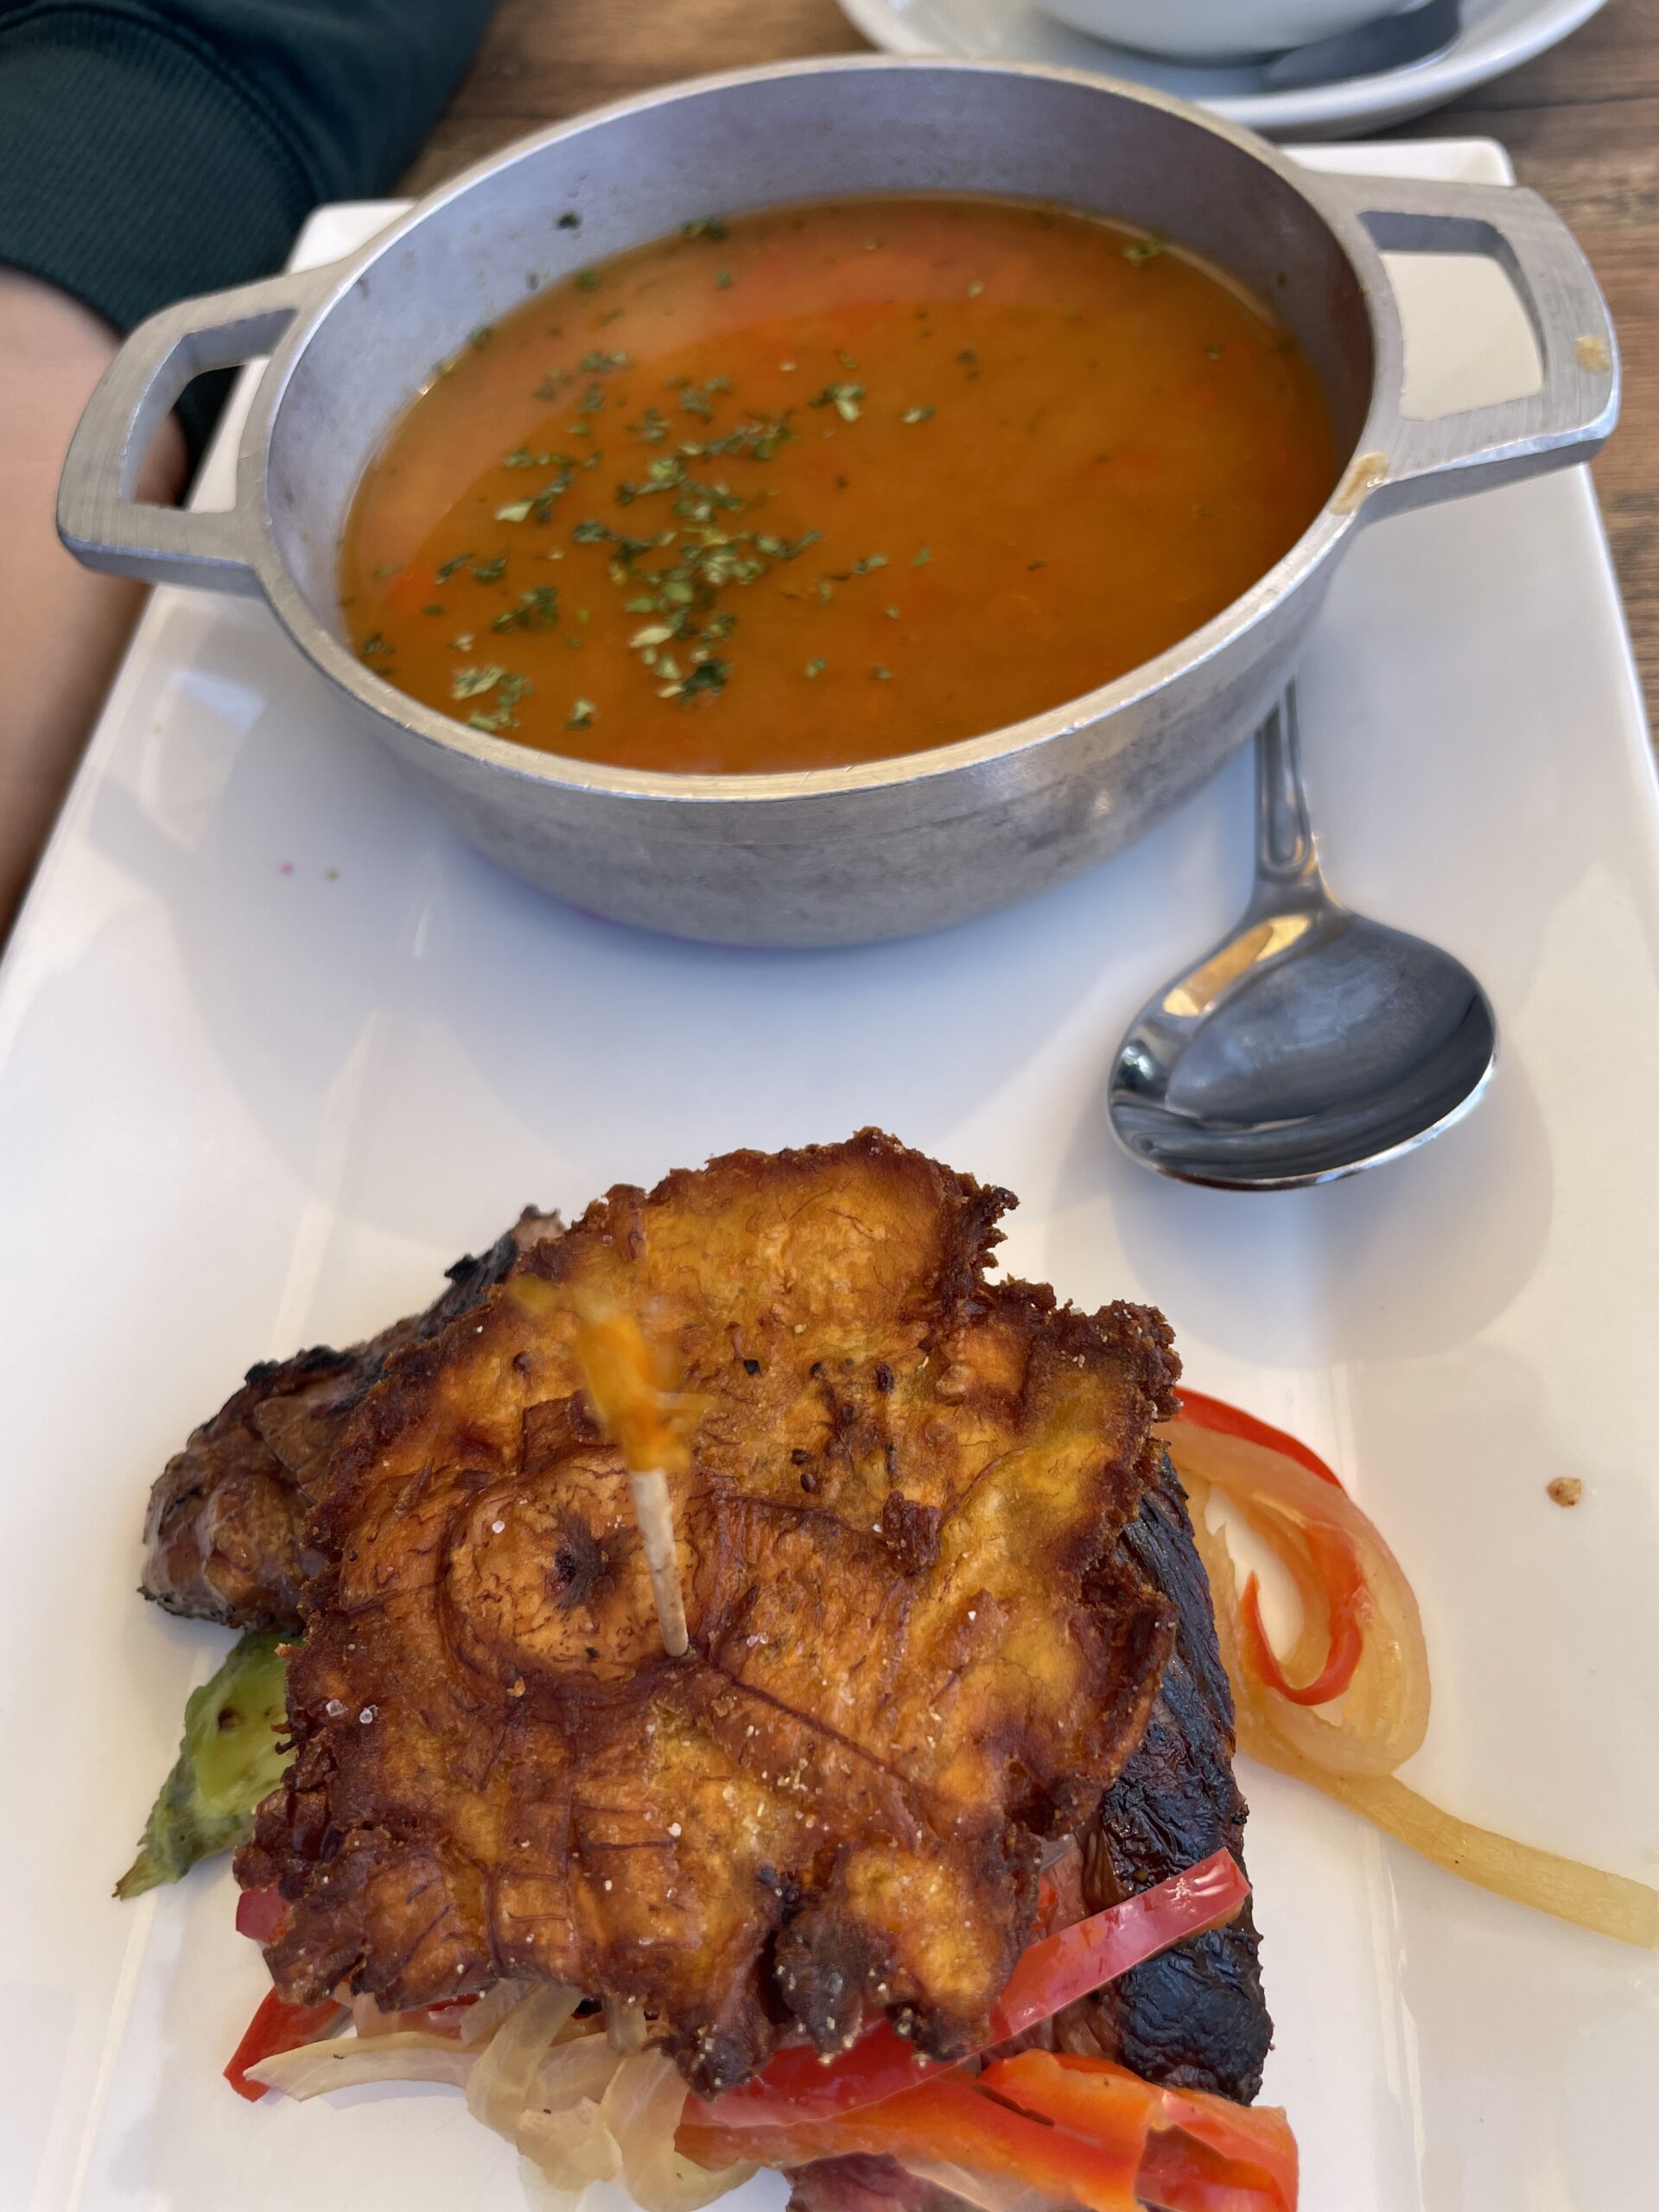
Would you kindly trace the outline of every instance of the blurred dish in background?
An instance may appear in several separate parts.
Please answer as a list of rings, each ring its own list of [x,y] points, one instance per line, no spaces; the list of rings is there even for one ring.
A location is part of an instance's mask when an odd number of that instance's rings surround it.
[[[1338,36],[1379,18],[1403,12],[1410,0],[1042,0],[1043,12],[1093,38],[1115,42],[1142,53],[1196,61],[1249,60],[1281,53],[1288,48]]]
[[[1573,33],[1597,13],[1604,0],[1466,0],[1463,30],[1448,49],[1414,67],[1294,89],[1274,90],[1263,62],[1220,63],[1164,59],[1089,35],[1043,13],[1033,0],[839,0],[844,15],[874,46],[903,54],[941,54],[1013,61],[1037,61],[1115,76],[1189,99],[1241,125],[1278,137],[1343,137],[1373,132],[1430,111],[1537,56]],[[1149,12],[1154,0],[1105,0],[1122,11]]]

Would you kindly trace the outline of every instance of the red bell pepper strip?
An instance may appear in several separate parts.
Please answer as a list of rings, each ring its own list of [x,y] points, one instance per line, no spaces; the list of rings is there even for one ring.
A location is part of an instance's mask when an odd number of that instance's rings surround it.
[[[1241,1627],[1248,1656],[1261,1681],[1291,1702],[1307,1707],[1325,1704],[1344,1694],[1362,1660],[1368,1596],[1363,1567],[1353,1541],[1339,1532],[1304,1522],[1300,1531],[1325,1596],[1330,1627],[1327,1656],[1317,1677],[1299,1688],[1289,1681],[1269,1643],[1261,1616],[1259,1583],[1254,1573],[1247,1577],[1239,1597]],[[1232,1437],[1283,1456],[1340,1491],[1340,1481],[1330,1466],[1300,1440],[1218,1399],[1183,1389],[1179,1422]]]
[[[1306,1524],[1299,1530],[1325,1593],[1329,1621],[1329,1643],[1325,1662],[1318,1675],[1303,1686],[1292,1684],[1268,1639],[1261,1612],[1258,1576],[1253,1572],[1247,1576],[1239,1600],[1243,1639],[1251,1664],[1262,1683],[1294,1704],[1309,1707],[1325,1704],[1342,1695],[1351,1684],[1363,1653],[1364,1627],[1370,1607],[1370,1597],[1357,1548],[1348,1535]]]
[[[896,2096],[838,2118],[801,2122],[785,2129],[760,2127],[749,2130],[707,2126],[692,2116],[696,2101],[690,2101],[677,2139],[677,2147],[696,2163],[715,2168],[739,2160],[790,2166],[852,2152],[944,2160],[989,2175],[1013,2175],[1062,2202],[1086,2208],[1086,2212],[1138,2212],[1133,2189],[1142,2147],[1139,2139],[1115,2145],[1089,2142],[983,2094],[976,2083],[956,2073],[942,2072]]]
[[[939,2074],[879,2104],[829,2119],[809,2119],[781,2129],[710,2126],[691,2101],[677,2137],[679,2149],[699,2164],[715,2168],[738,2159],[787,2167],[850,2153],[883,2154],[912,2160],[946,2160],[984,2174],[1007,2176],[1087,2212],[1129,2212],[1146,2202],[1168,2212],[1296,2212],[1297,2151],[1282,2112],[1242,2107],[1219,2097],[1160,2088],[1109,2061],[1030,2052],[991,2064],[976,2082],[958,2073]]]
[[[242,1891],[238,1894],[235,1918],[237,1932],[264,1946],[274,1941],[286,1921],[289,1908],[274,1884]]]
[[[249,2069],[266,2058],[324,2037],[346,2010],[333,2000],[307,2006],[290,2003],[272,1989],[261,2002],[225,2071],[225,2077],[238,2095],[256,2102],[266,2094],[264,2086],[249,2078]]]
[[[1061,2129],[1094,2139],[1119,2143],[1137,2126],[1141,2129],[1141,2150],[1134,2183],[1138,2196],[1175,2212],[1230,2212],[1236,2202],[1239,2211],[1295,2212],[1299,2161],[1294,2139],[1281,2110],[1244,2107],[1209,2094],[1159,2088],[1108,2062],[1059,2053],[1031,2051],[991,2063],[979,2077],[979,2087]],[[1229,2183],[1236,2193],[1231,2201],[1219,2191]],[[1173,2132],[1166,2149],[1154,2149]]]
[[[1231,1436],[1282,1454],[1340,1490],[1343,1486],[1332,1467],[1299,1440],[1222,1401],[1182,1385],[1179,1391],[1180,1407],[1178,1421]]]
[[[1230,1854],[1224,1850],[1180,1875],[1032,1945],[1024,1952],[991,2014],[982,2049],[1007,2041],[1169,1947],[1231,1921],[1249,1893],[1249,1883]],[[699,2107],[699,2119],[706,2125],[748,2129],[785,2126],[851,2113],[909,2089],[942,2063],[927,2058],[883,2020],[826,2066],[813,2048],[796,2044],[779,2052],[754,2080]]]

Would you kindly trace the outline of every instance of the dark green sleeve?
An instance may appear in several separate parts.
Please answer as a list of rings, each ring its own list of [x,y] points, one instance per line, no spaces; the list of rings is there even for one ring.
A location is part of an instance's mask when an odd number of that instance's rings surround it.
[[[318,201],[382,194],[410,162],[472,54],[494,0],[0,0],[0,260],[60,284],[124,330],[171,300],[265,275],[281,265],[304,217]]]

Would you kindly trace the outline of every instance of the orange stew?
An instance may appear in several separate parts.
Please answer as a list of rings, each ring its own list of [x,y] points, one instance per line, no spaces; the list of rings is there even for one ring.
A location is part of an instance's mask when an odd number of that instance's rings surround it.
[[[701,223],[548,287],[470,341],[398,422],[359,490],[343,547],[342,599],[353,642],[367,664],[411,696],[490,733],[561,753],[656,771],[782,771],[864,761],[960,740],[1062,704],[1146,661],[1219,613],[1287,552],[1330,494],[1338,471],[1329,416],[1312,367],[1285,327],[1237,283],[1185,251],[1092,215],[988,198],[918,196],[819,203]]]

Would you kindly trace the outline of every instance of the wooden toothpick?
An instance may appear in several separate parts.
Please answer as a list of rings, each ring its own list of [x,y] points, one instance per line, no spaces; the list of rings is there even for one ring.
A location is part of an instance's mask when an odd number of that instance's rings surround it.
[[[677,1539],[667,1470],[688,1465],[683,1410],[655,1381],[647,1347],[633,1316],[591,1296],[580,1301],[575,1348],[590,1398],[611,1440],[623,1457],[664,1649],[671,1658],[683,1656],[689,1649],[689,1634],[677,1555]]]

